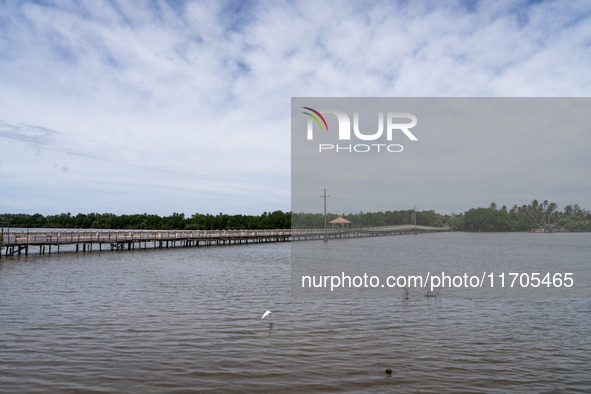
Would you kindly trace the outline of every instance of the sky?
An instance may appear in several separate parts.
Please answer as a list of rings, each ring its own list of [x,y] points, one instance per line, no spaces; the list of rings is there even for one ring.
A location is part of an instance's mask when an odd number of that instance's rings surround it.
[[[40,214],[107,212],[118,214],[153,213],[160,215],[206,213],[250,214],[291,209],[291,97],[589,97],[591,90],[591,2],[537,1],[170,1],[6,1],[0,4],[0,212]],[[474,193],[454,207],[453,196],[425,201],[426,209],[459,211],[490,204],[492,198],[476,176],[470,181]],[[566,203],[577,203],[590,210],[588,180],[582,180],[583,187],[571,190]],[[521,205],[536,199],[553,199],[533,189],[530,196],[519,195]],[[392,209],[407,209],[408,200],[393,204]],[[575,144],[589,144],[588,136]],[[514,202],[496,201],[500,205]]]
[[[506,97],[424,98],[297,98],[292,101],[292,207],[294,212],[323,212],[323,203],[319,196],[326,186],[329,196],[327,204],[332,212],[341,214],[405,209],[430,210],[435,206],[440,214],[460,213],[470,208],[490,206],[494,202],[499,209],[528,204],[535,198],[541,203],[546,199],[563,207],[576,201],[581,206],[591,206],[591,153],[591,98]],[[309,108],[316,110],[322,117],[317,124],[307,113],[313,113]],[[340,111],[341,122],[334,114],[335,109]]]

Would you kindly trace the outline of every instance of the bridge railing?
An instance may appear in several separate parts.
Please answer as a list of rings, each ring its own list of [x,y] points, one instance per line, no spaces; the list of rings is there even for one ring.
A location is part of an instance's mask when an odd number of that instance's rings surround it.
[[[98,243],[141,242],[187,240],[212,239],[272,237],[285,237],[309,235],[324,235],[325,229],[292,229],[246,230],[87,230],[21,231],[3,232],[3,242],[4,246],[32,244],[53,244]],[[373,232],[380,233],[411,231],[415,229],[421,231],[445,231],[450,229],[446,227],[437,227],[406,225],[395,225],[397,226],[359,227],[344,228],[332,227],[325,230],[330,235],[339,234],[356,233],[360,234]]]
[[[107,243],[150,241],[182,240],[191,239],[241,238],[272,237],[290,237],[290,230],[110,230],[76,231],[61,230],[57,231],[20,231],[4,232],[3,241],[4,246],[31,244],[47,244],[51,243],[58,244],[90,243],[94,242]]]

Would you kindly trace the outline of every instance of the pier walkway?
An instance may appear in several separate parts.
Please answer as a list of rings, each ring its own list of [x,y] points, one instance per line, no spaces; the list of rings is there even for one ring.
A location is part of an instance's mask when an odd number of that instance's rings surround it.
[[[303,229],[291,230],[284,230],[99,230],[3,231],[2,236],[2,248],[0,252],[0,256],[12,256],[33,253],[39,255],[64,252],[87,252],[107,250],[127,250],[155,248],[195,247],[204,246],[315,240],[324,239],[325,229]],[[327,239],[355,238],[449,231],[448,227],[434,227],[407,225],[395,226],[356,228],[335,228],[327,229],[326,233]]]

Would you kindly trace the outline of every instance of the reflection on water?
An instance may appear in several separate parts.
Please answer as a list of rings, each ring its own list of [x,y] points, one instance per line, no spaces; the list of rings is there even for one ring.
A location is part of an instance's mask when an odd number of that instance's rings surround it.
[[[216,390],[241,392],[346,391],[371,392],[398,391],[509,391],[534,392],[558,390],[589,392],[591,388],[591,338],[589,334],[591,303],[589,299],[490,300],[446,298],[444,292],[438,297],[397,297],[370,299],[292,299],[290,295],[290,244],[270,244],[222,247],[40,256],[0,260],[0,387],[3,392],[55,391],[59,390],[149,392],[175,392],[181,390]],[[273,311],[272,316],[260,319],[265,310]]]

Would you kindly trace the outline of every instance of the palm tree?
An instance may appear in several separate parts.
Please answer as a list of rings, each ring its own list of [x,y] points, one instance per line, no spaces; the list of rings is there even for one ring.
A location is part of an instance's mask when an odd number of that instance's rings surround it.
[[[539,204],[539,202],[535,199],[534,199],[531,204],[531,211],[532,215],[536,221],[537,223],[542,224],[543,216],[543,206]]]
[[[546,220],[546,224],[551,224],[551,219],[553,216],[558,207],[556,203],[553,202],[549,204],[548,203],[545,214]]]

